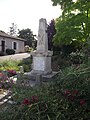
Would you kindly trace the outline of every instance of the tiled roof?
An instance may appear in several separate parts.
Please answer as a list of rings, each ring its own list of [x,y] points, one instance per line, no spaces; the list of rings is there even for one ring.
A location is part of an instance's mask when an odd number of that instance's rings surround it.
[[[7,34],[3,31],[0,30],[0,36],[3,37],[9,38],[22,41],[26,41],[26,40],[21,38],[12,36]]]

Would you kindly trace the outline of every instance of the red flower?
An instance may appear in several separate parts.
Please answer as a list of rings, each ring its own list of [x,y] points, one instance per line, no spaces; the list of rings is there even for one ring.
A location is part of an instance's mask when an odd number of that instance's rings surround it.
[[[0,73],[0,77],[4,76],[2,75],[4,74]]]
[[[12,74],[16,74],[16,71],[14,70],[8,70],[8,72]]]
[[[38,96],[33,96],[31,97],[32,101],[33,102],[37,102],[38,100]]]
[[[75,90],[71,93],[74,94],[78,94],[78,90]]]
[[[85,100],[81,99],[80,102],[81,107],[82,106],[86,103]]]
[[[76,100],[74,99],[76,98],[72,95],[68,96],[68,99],[72,101]]]
[[[30,103],[30,101],[26,98],[25,100],[24,98],[23,104],[25,105],[29,105]]]
[[[2,84],[0,84],[0,88],[2,88]]]
[[[70,94],[70,91],[68,90],[67,89],[64,93],[64,95],[66,95]]]

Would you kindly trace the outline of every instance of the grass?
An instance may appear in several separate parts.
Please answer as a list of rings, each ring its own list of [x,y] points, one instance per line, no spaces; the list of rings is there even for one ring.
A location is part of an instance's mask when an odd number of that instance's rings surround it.
[[[19,70],[19,66],[18,65],[20,61],[15,61],[17,60],[8,59],[10,60],[6,60],[2,62],[1,60],[0,63],[0,71],[9,69],[12,70],[10,69],[18,71]]]
[[[0,63],[0,71],[5,70],[9,70],[7,69],[19,71],[21,65],[22,66],[24,67],[24,72],[29,72],[31,69],[32,60],[31,57],[27,57],[29,58],[26,58],[20,61],[12,60],[13,59],[6,60],[2,62],[1,60]]]

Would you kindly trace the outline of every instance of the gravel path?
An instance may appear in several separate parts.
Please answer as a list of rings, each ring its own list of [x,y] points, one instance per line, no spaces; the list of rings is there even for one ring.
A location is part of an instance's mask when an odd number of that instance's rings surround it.
[[[22,60],[22,59],[30,57],[30,53],[22,53],[18,54],[10,55],[4,56],[0,56],[0,61],[8,60],[12,59],[13,60]]]

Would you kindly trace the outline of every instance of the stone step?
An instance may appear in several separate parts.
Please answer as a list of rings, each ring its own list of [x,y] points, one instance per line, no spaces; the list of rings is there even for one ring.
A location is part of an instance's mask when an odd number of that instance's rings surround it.
[[[34,74],[31,72],[24,73],[24,75],[27,79],[32,81],[36,81],[36,83],[39,82],[47,82],[51,81],[55,78],[58,73],[58,72],[53,71],[49,74],[44,75],[40,74]]]
[[[12,95],[12,93],[13,92],[9,91],[8,92],[4,94],[0,94],[0,106],[1,106],[11,99]]]

